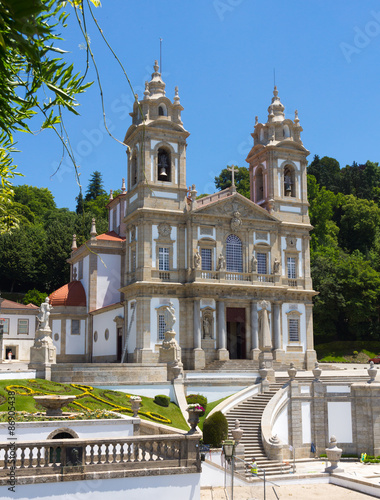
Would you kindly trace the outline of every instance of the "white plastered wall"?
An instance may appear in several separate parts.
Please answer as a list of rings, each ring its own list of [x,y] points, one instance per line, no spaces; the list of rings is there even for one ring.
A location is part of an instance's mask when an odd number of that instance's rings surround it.
[[[3,351],[2,356],[4,360],[6,356],[6,348],[11,347],[16,347],[16,359],[22,361],[30,361],[30,347],[32,347],[34,342],[36,326],[36,315],[9,314],[1,313],[1,319],[9,319],[9,333],[3,335]],[[28,334],[17,334],[18,328],[18,320],[20,319],[28,320]]]
[[[119,255],[101,254],[97,258],[97,308],[101,308],[118,302],[120,301],[120,292],[117,290],[120,288],[121,266],[121,258]]]
[[[96,330],[98,337],[97,341],[93,340],[93,356],[117,355],[117,325],[114,319],[118,316],[124,316],[124,312],[123,307],[119,307],[93,316],[93,334]],[[105,333],[108,328],[109,337],[106,341]]]
[[[328,418],[328,437],[335,436],[338,443],[353,443],[352,425],[352,421],[351,402],[327,402]]]
[[[85,348],[86,326],[86,320],[80,320],[80,335],[74,334],[73,336],[71,333],[71,319],[66,319],[66,353],[64,354],[71,355],[81,355],[85,354]]]
[[[61,321],[60,319],[58,320],[53,320],[52,323],[52,335],[53,343],[56,348],[56,354],[59,355],[61,354]],[[58,335],[58,339],[57,340],[55,339],[56,335]]]

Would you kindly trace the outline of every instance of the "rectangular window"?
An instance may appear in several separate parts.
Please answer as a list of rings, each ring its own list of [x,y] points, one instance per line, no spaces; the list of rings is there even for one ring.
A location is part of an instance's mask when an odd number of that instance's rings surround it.
[[[212,270],[212,249],[204,248],[201,249],[201,254],[202,270]]]
[[[288,279],[295,279],[296,277],[296,258],[294,257],[287,257],[287,275]]]
[[[83,278],[83,260],[80,260],[78,263],[78,280],[84,279]]]
[[[289,319],[289,324],[288,322],[289,330],[289,341],[292,342],[299,342],[299,320],[297,319]]]
[[[159,249],[159,270],[166,271],[170,270],[169,269],[169,248],[161,247]]]
[[[9,319],[0,319],[0,334],[9,334]]]
[[[166,327],[165,318],[164,314],[159,314],[158,317],[158,340],[164,340],[165,336]]]
[[[80,335],[80,320],[72,320],[71,323],[71,335]]]
[[[267,274],[267,254],[265,253],[257,253],[257,273],[260,274]]]
[[[18,319],[18,328],[17,333],[20,334],[28,334],[29,332],[29,320],[27,319]]]

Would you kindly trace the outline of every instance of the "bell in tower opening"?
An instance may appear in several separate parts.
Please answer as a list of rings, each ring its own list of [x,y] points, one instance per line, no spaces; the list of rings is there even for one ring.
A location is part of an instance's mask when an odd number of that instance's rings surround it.
[[[159,181],[171,182],[170,154],[165,150],[161,148],[158,151],[158,175],[157,177]]]

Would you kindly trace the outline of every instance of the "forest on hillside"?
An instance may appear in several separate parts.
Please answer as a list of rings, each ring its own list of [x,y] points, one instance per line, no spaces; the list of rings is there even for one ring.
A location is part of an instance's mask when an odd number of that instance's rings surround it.
[[[308,192],[310,220],[314,228],[311,234],[311,269],[314,287],[319,293],[314,299],[314,322],[315,344],[337,340],[380,340],[380,320],[379,316],[380,292],[380,170],[379,164],[368,161],[362,165],[354,164],[342,168],[334,158],[315,156],[308,168]],[[69,281],[69,267],[66,261],[70,255],[73,233],[77,235],[78,246],[90,238],[91,219],[95,216],[98,235],[108,230],[106,205],[109,199],[103,188],[101,173],[94,172],[84,197],[78,195],[76,213],[64,208],[57,208],[52,195],[48,189],[24,185],[14,187],[15,195],[12,209],[19,222],[19,226],[11,231],[0,235],[0,280],[2,292],[26,292],[32,289],[50,293]],[[238,192],[249,198],[249,171],[244,167],[240,167],[234,176]],[[223,189],[231,185],[231,172],[224,168],[215,181],[216,189]]]

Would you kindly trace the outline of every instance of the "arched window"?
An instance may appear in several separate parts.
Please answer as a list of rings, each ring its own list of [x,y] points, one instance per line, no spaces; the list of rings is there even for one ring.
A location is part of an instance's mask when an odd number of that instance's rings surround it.
[[[243,272],[242,259],[242,244],[240,238],[233,234],[232,234],[227,237],[226,244],[226,265],[227,271]]]
[[[158,157],[157,167],[158,169],[157,174],[157,178],[159,181],[170,182],[171,180],[171,157],[170,153],[166,150],[162,148],[160,148],[157,155]]]
[[[161,116],[167,116],[167,113],[165,105],[161,104],[158,108],[158,115]]]
[[[256,191],[256,202],[260,201],[260,200],[264,199],[263,184],[264,184],[263,179],[263,173],[262,168],[258,167],[256,171],[255,183]]]
[[[285,138],[289,138],[290,136],[290,130],[288,125],[286,123],[283,128],[283,137]]]
[[[287,197],[295,197],[295,174],[294,169],[292,166],[286,165],[284,169],[284,196]]]

